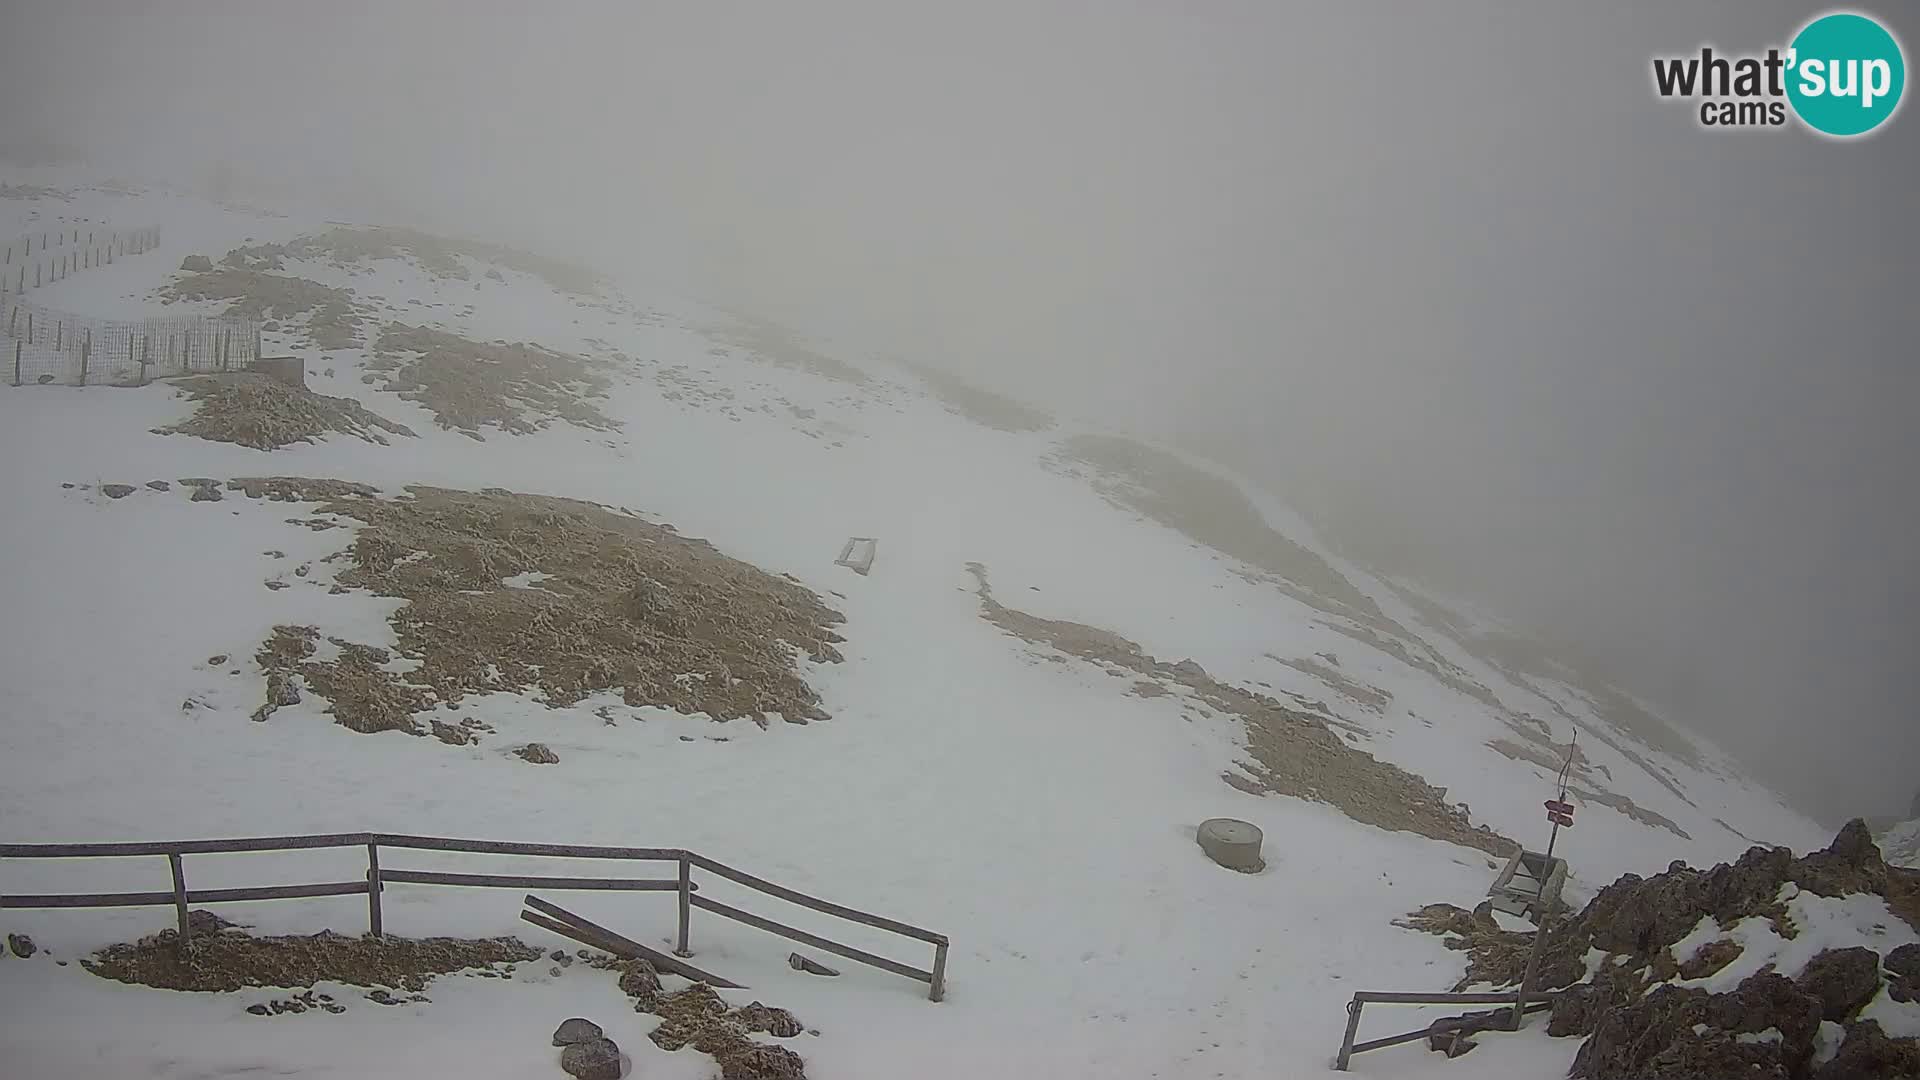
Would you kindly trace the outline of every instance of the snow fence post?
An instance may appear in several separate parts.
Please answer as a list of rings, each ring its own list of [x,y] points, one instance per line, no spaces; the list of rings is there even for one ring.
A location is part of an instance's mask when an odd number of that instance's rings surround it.
[[[12,385],[16,387],[21,386],[21,359],[24,342],[15,338],[15,351],[13,361],[13,374]]]
[[[678,919],[678,937],[675,955],[682,958],[687,958],[693,955],[689,948],[691,880],[691,864],[689,854],[683,851],[679,858]]]
[[[190,923],[185,884],[182,857],[179,853],[169,853],[168,857],[172,876],[174,901],[177,915],[179,944],[184,947],[190,937]]]
[[[367,871],[370,935],[379,940],[383,935],[383,922],[380,896],[383,889],[376,844],[370,842],[367,846],[369,867]]]

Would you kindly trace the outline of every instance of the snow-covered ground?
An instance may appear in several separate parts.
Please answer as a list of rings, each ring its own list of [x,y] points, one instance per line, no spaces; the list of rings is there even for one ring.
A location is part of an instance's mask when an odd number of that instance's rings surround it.
[[[862,386],[767,362],[700,332],[725,317],[669,296],[574,298],[514,270],[451,281],[393,259],[350,268],[303,261],[285,272],[352,289],[383,318],[600,357],[617,365],[604,412],[623,426],[469,438],[362,378],[364,351],[317,352],[270,335],[265,352],[305,355],[312,390],[351,398],[420,434],[383,446],[345,437],[268,452],[150,432],[192,411],[172,386],[0,389],[0,840],[97,841],[372,830],[535,841],[688,847],[780,883],[949,935],[948,1001],[933,1005],[915,983],[847,962],[833,981],[789,970],[786,941],[696,912],[695,962],[751,986],[728,997],[788,1007],[819,1034],[792,1042],[815,1078],[1031,1076],[1215,1077],[1315,1075],[1327,1069],[1355,989],[1446,989],[1464,958],[1389,921],[1427,902],[1477,903],[1494,872],[1482,852],[1357,824],[1327,804],[1240,792],[1220,779],[1243,755],[1239,722],[1172,697],[1142,698],[1095,664],[1052,663],[982,619],[966,563],[983,563],[1003,604],[1120,632],[1163,661],[1191,657],[1222,682],[1323,701],[1372,753],[1446,788],[1481,823],[1534,844],[1544,839],[1545,771],[1487,747],[1510,729],[1481,702],[1327,627],[1321,615],[1172,529],[1123,510],[1042,460],[1082,422],[1027,435],[996,432],[948,411],[905,372],[842,356],[871,376]],[[252,724],[264,679],[250,658],[274,624],[302,623],[383,645],[396,601],[328,589],[330,574],[291,575],[351,542],[349,532],[289,524],[301,508],[238,497],[196,504],[181,487],[107,499],[101,483],[285,475],[557,494],[632,508],[773,573],[790,573],[846,613],[844,664],[802,664],[834,719],[804,727],[697,718],[594,699],[560,710],[501,693],[463,708],[501,732],[481,750],[336,726],[315,696]],[[609,976],[574,966],[559,978],[439,979],[426,1006],[353,1008],[262,1020],[243,1011],[273,992],[197,995],[120,986],[67,965],[0,961],[0,1059],[8,1076],[559,1076],[546,1035],[566,1015],[593,1016],[635,1057],[636,1076],[709,1076],[713,1062],[695,1051],[658,1052]],[[1675,821],[1691,839],[1589,804],[1562,843],[1578,899],[1622,873],[1729,859],[1757,840],[1807,850],[1827,837],[1704,742],[1700,768],[1634,743],[1635,755],[1675,780],[1685,800],[1619,750],[1582,738],[1615,793]],[[161,248],[33,292],[36,304],[112,319],[216,309],[154,300],[183,258],[324,229],[320,215],[271,217],[156,189],[0,201],[0,228],[76,219],[163,227]],[[542,946],[564,944],[518,922],[517,893],[396,886],[387,895],[386,928],[400,934],[517,933]],[[5,923],[65,959],[169,925],[167,909],[7,912]],[[352,879],[365,868],[354,852],[188,857],[194,887]],[[158,859],[1,867],[7,892],[167,888]],[[1578,690],[1535,678],[1523,686],[1438,634],[1427,642],[1514,710],[1554,721],[1556,705],[1604,725]],[[362,928],[364,898],[236,904],[224,913],[268,933]],[[1576,1043],[1530,1034],[1485,1039],[1472,1075],[1534,1078],[1563,1072]],[[714,883],[713,897],[921,966],[923,948]],[[1207,863],[1192,839],[1197,821],[1241,817],[1265,830],[1267,870],[1245,877]],[[640,940],[665,941],[676,918],[668,895],[586,894],[575,908]],[[1276,660],[1322,655],[1393,700],[1374,712]],[[1355,1076],[1418,1076],[1439,1060],[1412,1045],[1356,1058]],[[1405,627],[1420,624],[1386,582],[1325,556]],[[849,535],[880,538],[871,576],[832,565]],[[1369,1010],[1368,1031],[1409,1029],[1442,1010]],[[1308,547],[1314,538],[1286,508],[1256,498],[1271,524]],[[530,767],[505,751],[533,739],[556,750],[558,766]],[[0,180],[72,187],[73,178],[0,170]],[[394,863],[428,870],[456,864],[422,855]]]

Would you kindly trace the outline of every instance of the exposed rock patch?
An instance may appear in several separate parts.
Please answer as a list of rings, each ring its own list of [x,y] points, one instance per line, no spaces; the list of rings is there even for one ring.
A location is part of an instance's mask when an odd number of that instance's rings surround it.
[[[312,627],[279,626],[255,656],[263,672],[299,676],[308,690],[325,698],[339,723],[359,732],[396,730],[456,740],[415,718],[420,712],[457,703],[468,694],[535,689],[552,706],[570,705],[595,692],[618,689],[629,706],[655,705],[723,720],[746,717],[765,724],[772,713],[796,724],[828,717],[795,665],[796,653],[821,663],[841,660],[833,627],[844,619],[803,586],[723,555],[704,541],[682,537],[669,527],[574,500],[491,491],[476,493],[415,486],[403,499],[380,499],[365,485],[290,478],[244,478],[233,482],[254,497],[319,502],[321,514],[362,523],[349,552],[354,564],[336,575],[342,586],[409,601],[390,620],[399,641],[396,651],[333,639],[334,657],[319,658],[319,635]],[[541,574],[538,588],[509,586],[506,579]],[[397,674],[396,658],[418,663]]]
[[[950,409],[983,426],[1014,433],[1041,431],[1053,426],[1054,420],[1050,414],[1006,396],[976,386],[952,374],[921,365],[908,364],[909,369],[932,389],[936,396]]]

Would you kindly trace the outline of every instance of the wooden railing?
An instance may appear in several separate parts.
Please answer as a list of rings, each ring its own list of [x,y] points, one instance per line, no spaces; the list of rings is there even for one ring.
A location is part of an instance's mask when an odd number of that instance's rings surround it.
[[[369,932],[376,937],[383,935],[381,896],[388,884],[677,893],[679,913],[676,954],[689,957],[691,910],[695,907],[929,985],[929,999],[940,1002],[944,996],[948,940],[944,935],[800,893],[684,849],[507,842],[376,833],[338,834],[156,842],[0,845],[0,858],[56,859],[166,856],[172,876],[171,891],[0,895],[0,909],[174,906],[182,940],[191,937],[189,910],[195,904],[351,895],[367,895]],[[187,887],[183,863],[186,855],[364,847],[368,855],[365,880],[274,886],[194,890]],[[804,931],[700,895],[692,874],[695,866],[748,888],[829,915],[931,944],[935,952],[931,970],[923,970]],[[381,866],[380,848],[677,863],[675,878],[582,877],[431,872]]]
[[[1417,1030],[1356,1043],[1362,1010],[1365,1004],[1472,1004],[1513,1006],[1523,1000],[1518,992],[1492,993],[1421,993],[1360,991],[1355,993],[1347,1007],[1348,1019],[1343,1040],[1333,1065],[1335,1071],[1347,1071],[1352,1055],[1417,1040],[1443,1030],[1448,1021],[1444,1018]],[[1549,1007],[1557,995],[1554,991],[1525,995],[1524,1012],[1532,1012]],[[1518,1021],[1509,1015],[1505,1022]]]

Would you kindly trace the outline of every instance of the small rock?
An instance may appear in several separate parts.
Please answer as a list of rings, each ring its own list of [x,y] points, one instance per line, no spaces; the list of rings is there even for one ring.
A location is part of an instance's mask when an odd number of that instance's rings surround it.
[[[563,1021],[554,1032],[552,1038],[552,1046],[565,1046],[602,1038],[604,1034],[603,1029],[591,1021],[584,1018],[574,1017]]]
[[[546,744],[534,742],[514,752],[517,756],[531,763],[540,764],[549,764],[558,763],[560,759]]]
[[[109,497],[115,499],[121,499],[133,493],[135,488],[130,485],[120,484],[103,484],[100,490]]]
[[[162,480],[149,480],[145,486],[156,491],[169,491],[171,486],[168,481]]]
[[[432,735],[440,741],[449,745],[467,745],[471,740],[469,732],[463,728],[454,726],[432,719],[430,723]]]
[[[573,959],[568,953],[560,949],[554,949],[550,955],[550,959],[565,966],[571,964]]]
[[[578,1080],[621,1080],[621,1055],[617,1044],[603,1036],[586,1041],[569,1044],[562,1051],[560,1063],[563,1070]]]
[[[381,1005],[397,1005],[402,1003],[393,997],[390,992],[384,989],[376,989],[365,995],[369,1000]]]
[[[269,590],[276,591],[283,590],[289,587],[288,583],[278,580],[269,580],[264,583]]]
[[[1192,659],[1187,658],[1171,666],[1174,671],[1181,674],[1197,678],[1207,678],[1207,674],[1202,666]]]
[[[211,667],[217,667],[225,664],[229,658],[227,654],[218,654],[208,658],[207,665]]]
[[[213,270],[212,260],[206,255],[188,255],[181,261],[180,268],[183,272],[198,273],[207,273]]]
[[[260,1003],[247,1007],[246,1012],[254,1015],[263,1016],[271,1015],[271,1011],[266,1004]]]
[[[29,936],[22,934],[7,934],[7,945],[14,955],[21,958],[30,958],[36,951],[36,945]]]
[[[549,968],[549,973],[551,977],[559,977],[563,974],[561,966],[556,965]]]
[[[219,488],[212,486],[196,486],[190,501],[222,501],[223,495]]]

